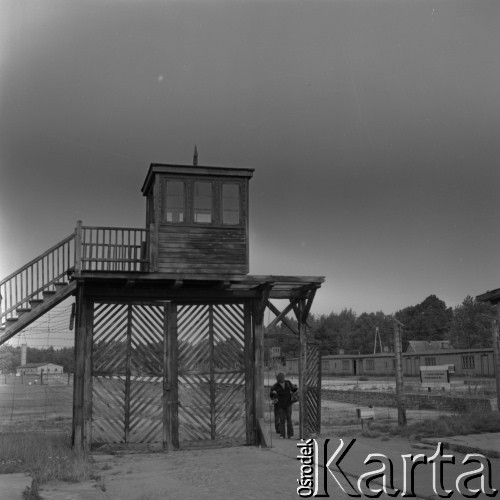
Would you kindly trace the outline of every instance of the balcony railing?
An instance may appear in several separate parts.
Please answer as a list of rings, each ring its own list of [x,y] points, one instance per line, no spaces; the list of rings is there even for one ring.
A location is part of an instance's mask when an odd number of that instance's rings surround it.
[[[75,261],[75,272],[93,271],[124,272],[147,271],[146,247],[147,233],[146,229],[77,226],[76,235],[77,241],[81,239],[81,245],[77,245],[77,253]],[[77,254],[80,249],[80,255]]]

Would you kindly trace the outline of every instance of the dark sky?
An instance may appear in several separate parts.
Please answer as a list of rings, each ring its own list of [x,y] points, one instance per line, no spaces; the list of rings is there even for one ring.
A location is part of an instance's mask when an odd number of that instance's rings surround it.
[[[194,144],[198,145],[199,164],[256,168],[251,184],[251,274],[325,275],[327,282],[316,297],[313,314],[350,308],[359,313],[381,310],[388,313],[420,302],[433,293],[453,307],[466,298],[500,286],[500,269],[498,265],[500,191],[500,2],[493,0],[327,0],[222,1],[1,0],[0,17],[0,277],[4,277],[70,234],[79,218],[87,225],[144,227],[146,205],[140,190],[150,162],[191,164]]]

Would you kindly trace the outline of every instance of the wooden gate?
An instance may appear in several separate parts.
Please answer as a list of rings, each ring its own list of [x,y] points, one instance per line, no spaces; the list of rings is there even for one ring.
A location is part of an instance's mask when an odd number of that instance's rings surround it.
[[[161,444],[164,440],[164,430],[168,424],[164,419],[163,388],[166,378],[164,374],[166,305],[112,304],[95,302],[93,318],[92,386],[92,445],[119,443],[128,444]]]
[[[321,357],[318,344],[307,342],[306,369],[306,374],[305,378],[306,388],[305,423],[304,429],[305,431],[305,437],[310,437],[314,434],[319,434],[321,429]]]
[[[177,443],[182,447],[191,446],[229,444],[246,444],[245,351],[245,327],[244,306],[240,304],[208,304],[206,305],[179,305],[177,312],[178,379],[178,403],[177,414],[178,428]]]

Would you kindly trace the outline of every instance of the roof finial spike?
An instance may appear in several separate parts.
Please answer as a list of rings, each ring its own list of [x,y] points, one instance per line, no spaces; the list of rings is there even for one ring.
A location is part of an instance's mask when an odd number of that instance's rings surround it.
[[[198,164],[198,154],[196,145],[195,145],[193,157],[193,166],[197,166]]]

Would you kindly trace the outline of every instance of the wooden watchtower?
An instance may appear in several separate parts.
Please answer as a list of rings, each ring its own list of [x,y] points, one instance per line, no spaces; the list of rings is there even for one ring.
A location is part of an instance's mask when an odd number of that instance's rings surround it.
[[[316,292],[324,281],[324,277],[258,276],[249,274],[249,183],[254,169],[189,165],[151,164],[142,188],[146,201],[146,228],[85,227],[79,222],[73,234],[0,282],[0,293],[4,298],[0,313],[0,345],[69,295],[76,295],[75,346],[76,358],[73,415],[73,441],[76,448],[88,449],[102,445],[172,449],[192,446],[234,444],[255,444],[261,441],[259,422],[263,415],[264,385],[264,313],[268,308],[276,317],[273,323],[283,320],[291,310],[295,313],[299,346],[299,377],[302,396],[300,433],[303,437],[319,425],[319,388],[314,384],[319,378],[319,352],[307,349],[306,320]],[[288,306],[281,312],[270,299],[287,299]]]

